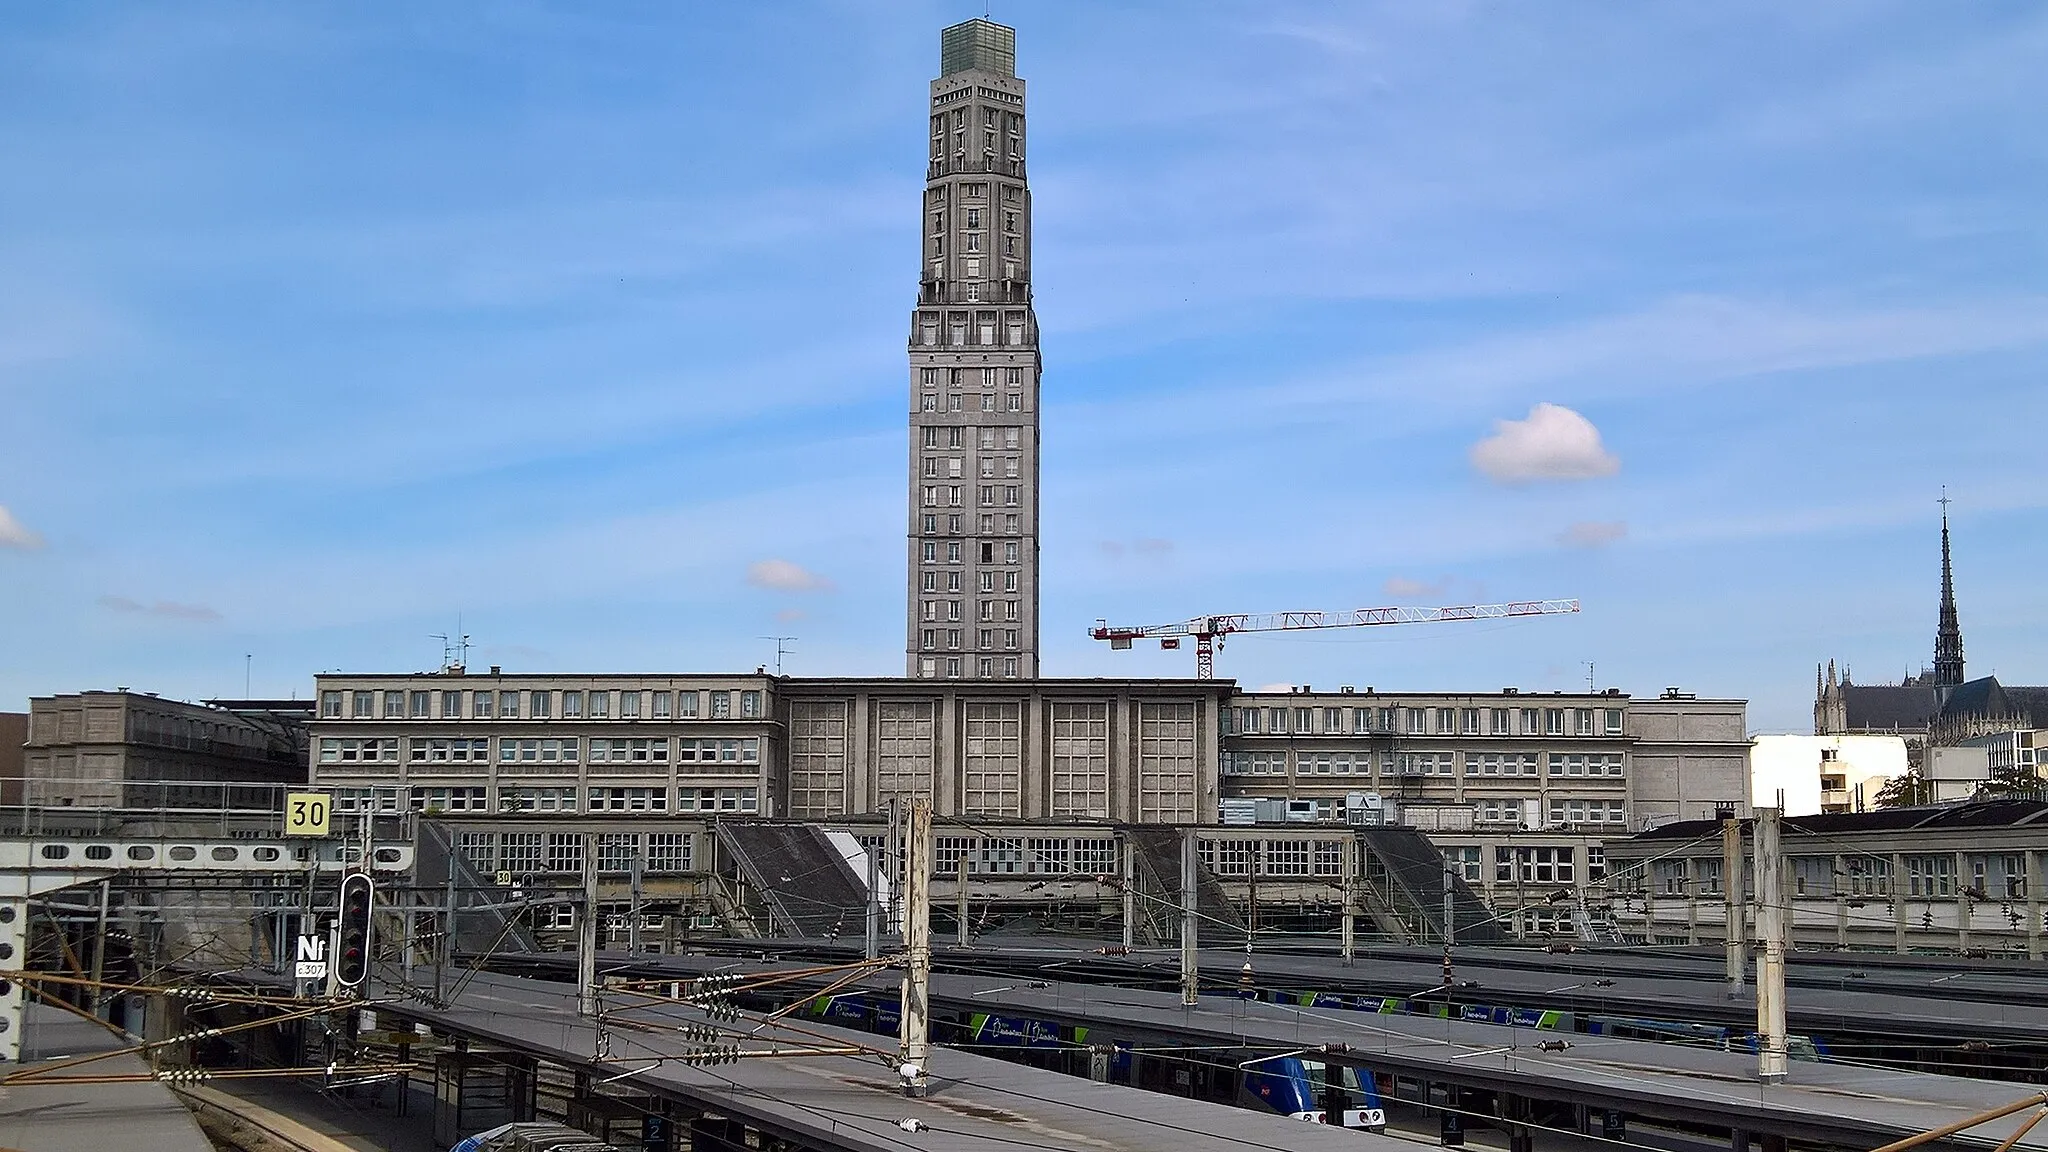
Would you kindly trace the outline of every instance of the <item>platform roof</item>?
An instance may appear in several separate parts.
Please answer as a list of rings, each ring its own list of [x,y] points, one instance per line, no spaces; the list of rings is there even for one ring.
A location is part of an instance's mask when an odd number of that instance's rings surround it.
[[[1399,1140],[1082,1079],[951,1050],[934,1067],[933,1092],[923,1099],[904,1098],[894,1070],[880,1059],[848,1056],[799,1056],[758,1059],[702,1068],[666,1063],[629,1078],[638,1089],[746,1120],[758,1128],[817,1147],[894,1152],[982,1152],[996,1145],[1082,1152],[1122,1149],[1131,1152],[1395,1152]],[[605,1077],[617,1076],[688,1047],[664,1025],[705,1022],[703,1012],[675,1005],[618,1012],[609,1031],[609,1056],[598,1057],[595,1022],[577,1015],[574,990],[566,984],[481,973],[446,1010],[412,1005],[379,1006],[386,1013]],[[873,1045],[874,1036],[804,1023],[803,1030],[742,1024],[747,1048],[829,1043]],[[925,1130],[909,1135],[899,1121],[920,1120]]]
[[[1328,1044],[1349,1046],[1349,1062],[1419,1078],[1843,1146],[1866,1147],[1972,1116],[2024,1097],[2028,1087],[2006,1082],[1903,1072],[1855,1065],[1795,1062],[1788,1082],[1771,1086],[1757,1082],[1755,1056],[1662,1043],[1551,1033],[1459,1020],[1296,1007],[1210,995],[1194,1007],[1182,1006],[1176,994],[1048,980],[1042,989],[1014,977],[934,975],[931,1002],[946,1007],[1088,1026],[1090,1043],[1129,1041],[1290,1048]],[[688,975],[711,971],[764,971],[777,966],[718,957],[649,957],[630,962],[630,970]],[[1956,1144],[1990,1146],[2017,1130],[2022,1120],[2009,1118],[1974,1129]],[[2048,1124],[2023,1136],[2021,1149],[2048,1149]],[[895,994],[889,977],[876,977],[860,987],[884,997]],[[1544,1039],[1569,1039],[1570,1049],[1550,1053],[1535,1047]]]

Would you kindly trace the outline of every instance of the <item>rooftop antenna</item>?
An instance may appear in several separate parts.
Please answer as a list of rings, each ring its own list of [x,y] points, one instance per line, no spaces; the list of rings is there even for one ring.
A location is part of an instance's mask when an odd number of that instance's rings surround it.
[[[467,649],[471,646],[469,634],[461,632],[460,617],[458,615],[458,631],[455,635],[445,634],[431,634],[431,638],[441,640],[443,651],[442,668],[444,672],[466,668]]]
[[[779,677],[783,672],[783,658],[787,650],[786,645],[794,643],[800,638],[792,636],[763,636],[758,639],[775,641],[776,647],[775,674]]]
[[[245,684],[244,699],[251,699],[251,682],[252,674],[253,654],[245,654]]]
[[[1592,694],[1596,693],[1595,667],[1595,662],[1589,660],[1585,662],[1587,673],[1588,694]]]

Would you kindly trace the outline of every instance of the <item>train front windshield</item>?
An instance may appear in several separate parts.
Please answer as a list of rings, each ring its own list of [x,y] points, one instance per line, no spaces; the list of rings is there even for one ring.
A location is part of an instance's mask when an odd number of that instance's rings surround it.
[[[1347,1127],[1384,1131],[1386,1121],[1383,1106],[1370,1073],[1361,1075],[1357,1068],[1345,1065],[1331,1066],[1323,1062],[1305,1059],[1300,1063],[1310,1083],[1312,1095],[1331,1122]]]

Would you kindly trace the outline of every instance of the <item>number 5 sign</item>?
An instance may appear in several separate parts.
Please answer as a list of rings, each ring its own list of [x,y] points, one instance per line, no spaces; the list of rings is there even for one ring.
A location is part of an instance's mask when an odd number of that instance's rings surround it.
[[[331,798],[328,793],[290,793],[287,797],[285,832],[286,836],[324,837],[330,835]]]

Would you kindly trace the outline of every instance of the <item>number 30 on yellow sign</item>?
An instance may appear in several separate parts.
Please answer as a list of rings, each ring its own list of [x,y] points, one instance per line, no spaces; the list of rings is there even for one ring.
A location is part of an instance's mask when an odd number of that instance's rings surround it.
[[[284,834],[291,836],[324,837],[329,835],[332,802],[330,794],[318,792],[288,793]]]

